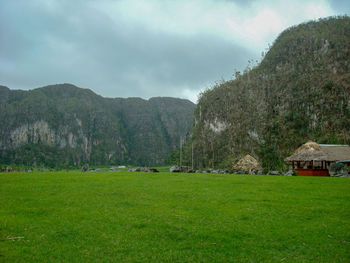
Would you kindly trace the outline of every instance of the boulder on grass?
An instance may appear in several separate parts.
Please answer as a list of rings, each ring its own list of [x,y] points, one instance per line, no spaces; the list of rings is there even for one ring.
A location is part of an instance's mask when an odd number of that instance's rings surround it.
[[[293,174],[294,174],[292,170],[287,171],[284,175],[287,176],[293,176]]]
[[[174,166],[173,166],[168,170],[171,172],[180,172],[180,167],[176,165]]]

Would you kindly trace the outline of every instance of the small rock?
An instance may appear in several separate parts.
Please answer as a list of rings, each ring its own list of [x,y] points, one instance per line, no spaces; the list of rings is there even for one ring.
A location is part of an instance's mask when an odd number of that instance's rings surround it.
[[[180,172],[180,167],[176,165],[174,166],[173,166],[168,170],[171,172]]]
[[[293,176],[293,174],[294,174],[292,170],[287,171],[284,175],[287,176]]]

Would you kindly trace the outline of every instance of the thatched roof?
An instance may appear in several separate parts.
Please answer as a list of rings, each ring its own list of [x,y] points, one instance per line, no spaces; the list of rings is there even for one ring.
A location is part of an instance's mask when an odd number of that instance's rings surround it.
[[[348,145],[334,145],[324,144],[320,144],[321,150],[326,153],[327,157],[328,157],[327,161],[335,161],[346,160],[350,160],[350,146]]]
[[[262,170],[262,168],[258,161],[253,157],[251,155],[247,154],[246,156],[239,160],[235,166],[234,165],[233,169],[238,170],[249,170],[247,171],[256,170]]]
[[[350,147],[347,145],[326,145],[324,144],[320,145],[314,142],[309,141],[297,149],[294,154],[286,158],[285,161],[289,162],[294,161],[329,161],[346,160],[350,160]]]

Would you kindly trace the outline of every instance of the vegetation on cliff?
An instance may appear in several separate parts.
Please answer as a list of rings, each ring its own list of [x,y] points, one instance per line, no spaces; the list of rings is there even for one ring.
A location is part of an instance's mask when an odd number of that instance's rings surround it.
[[[207,167],[230,166],[242,156],[249,153],[258,158],[265,169],[283,169],[283,159],[300,145],[310,139],[322,143],[350,143],[350,17],[333,17],[306,23],[292,27],[281,33],[257,67],[249,68],[242,74],[236,72],[234,80],[223,82],[202,93],[195,111],[195,117],[192,138],[188,142],[185,148],[185,155],[191,164],[192,144],[193,148],[195,167]]]

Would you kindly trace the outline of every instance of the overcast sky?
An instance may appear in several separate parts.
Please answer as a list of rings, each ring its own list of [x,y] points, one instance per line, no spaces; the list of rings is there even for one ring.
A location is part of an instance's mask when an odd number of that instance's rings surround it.
[[[156,96],[169,96],[187,98],[195,102],[200,91],[212,86],[216,81],[231,79],[235,70],[243,70],[248,64],[248,60],[259,60],[261,55],[283,30],[293,25],[310,20],[328,16],[350,14],[350,5],[348,1],[314,0],[287,0],[283,1],[265,0],[248,1],[240,0],[73,0],[0,0],[0,85],[5,85],[12,89],[31,89],[51,84],[64,83],[71,83],[83,88],[88,88],[105,97],[137,97],[148,98]]]

